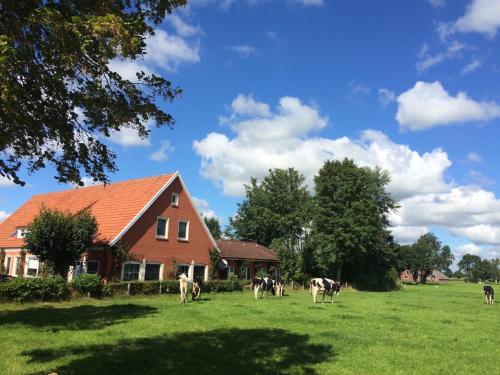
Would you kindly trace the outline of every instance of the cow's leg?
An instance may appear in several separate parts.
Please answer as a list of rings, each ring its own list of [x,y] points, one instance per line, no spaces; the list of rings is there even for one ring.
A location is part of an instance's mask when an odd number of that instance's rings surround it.
[[[255,299],[258,299],[258,295],[259,287],[258,285],[255,285],[254,289]]]
[[[333,305],[333,300],[334,294],[332,289],[331,296],[331,302]]]
[[[325,296],[325,292],[323,289],[322,294],[322,303],[324,303]]]
[[[316,304],[317,290],[318,289],[314,289],[312,290],[313,300],[314,304]]]

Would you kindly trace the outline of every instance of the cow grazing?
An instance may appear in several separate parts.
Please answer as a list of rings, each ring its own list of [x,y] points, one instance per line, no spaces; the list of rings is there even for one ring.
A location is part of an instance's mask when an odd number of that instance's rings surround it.
[[[486,302],[488,304],[493,304],[494,302],[494,291],[491,285],[485,285],[483,288],[484,293]]]
[[[187,303],[188,282],[188,278],[183,272],[179,277],[180,294],[181,298],[181,304],[183,303]]]
[[[283,280],[279,279],[277,280],[271,280],[273,281],[275,293],[280,297],[284,295],[284,284]]]
[[[324,278],[313,278],[310,283],[310,291],[313,296],[313,301],[315,304],[318,293],[322,293],[322,303],[324,303],[325,295],[331,295],[331,303],[333,303],[333,296],[340,294],[340,283],[330,279]]]
[[[197,276],[193,282],[192,289],[192,299],[194,302],[195,298],[200,301],[201,297],[201,290],[203,282],[201,278]]]
[[[272,294],[274,294],[275,293],[273,280],[267,277],[263,277],[265,278],[255,278],[253,279],[251,284],[251,288],[254,293],[256,300],[258,297],[259,291],[261,294],[261,298],[262,298],[265,291],[267,296],[271,290]]]

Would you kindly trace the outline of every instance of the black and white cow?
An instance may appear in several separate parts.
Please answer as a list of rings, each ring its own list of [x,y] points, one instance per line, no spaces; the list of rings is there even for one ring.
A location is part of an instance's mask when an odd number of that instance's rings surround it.
[[[271,279],[267,277],[263,277],[265,278],[255,278],[253,279],[251,284],[251,288],[254,293],[256,300],[260,291],[261,295],[261,299],[262,298],[265,291],[268,296],[270,291],[273,295],[275,294],[274,285],[274,280]]]
[[[275,293],[280,297],[284,295],[284,281],[280,279],[276,279],[278,280],[272,280],[274,288]]]
[[[313,296],[313,301],[315,304],[318,293],[322,293],[323,297],[321,302],[324,303],[325,295],[331,295],[331,303],[333,303],[333,296],[340,294],[340,283],[330,279],[326,278],[312,278],[310,284],[310,291]]]
[[[195,298],[200,301],[201,297],[201,290],[203,283],[201,277],[197,277],[193,280],[192,289],[192,299],[194,302]]]
[[[484,293],[486,302],[488,304],[493,304],[494,302],[494,291],[491,285],[485,285],[483,288]]]

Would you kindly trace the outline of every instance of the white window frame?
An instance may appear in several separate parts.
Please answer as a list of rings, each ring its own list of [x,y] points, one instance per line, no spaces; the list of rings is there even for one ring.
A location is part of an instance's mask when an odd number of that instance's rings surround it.
[[[15,256],[14,259],[14,263],[13,276],[18,276],[17,271],[19,267],[21,260],[21,256]]]
[[[172,193],[172,198],[171,200],[172,206],[177,207],[178,207],[179,203],[179,194],[177,193]]]
[[[39,272],[40,268],[40,263],[39,259],[35,256],[30,256],[26,258],[26,271],[25,276],[28,277],[38,277]],[[38,262],[38,266],[36,269],[36,274],[34,275],[29,275],[28,272],[30,268],[29,267],[30,259],[37,260]]]
[[[146,262],[144,268],[144,281],[158,281],[162,280],[162,264],[158,262]],[[158,265],[159,267],[158,275],[158,279],[154,280],[146,280],[146,269],[148,265]]]
[[[235,274],[235,267],[231,266],[229,266],[228,269],[228,273],[231,273]]]
[[[5,256],[4,264],[5,274],[10,275],[12,270],[11,267],[12,260],[12,256]]]
[[[136,281],[141,281],[141,262],[133,261],[126,261],[128,262],[124,262],[122,266],[121,281],[133,282]],[[125,266],[128,264],[138,264],[139,266],[138,279],[136,280],[124,280],[124,274]]]
[[[168,239],[169,227],[169,219],[168,217],[158,216],[156,222],[156,229],[155,234],[157,239]],[[165,220],[165,235],[163,236],[158,235],[158,226],[159,220]]]
[[[29,233],[28,227],[18,227],[17,229],[17,233],[16,237],[19,239],[23,239],[25,236],[28,231]]]
[[[177,236],[178,240],[183,241],[189,241],[189,233],[190,221],[188,220],[179,220],[178,225],[178,232]],[[183,238],[179,237],[180,225],[180,224],[184,222],[187,223],[186,228],[186,234],[185,238]]]
[[[85,272],[88,273],[88,264],[92,262],[93,263],[97,263],[97,270],[95,274],[99,275],[100,266],[100,262],[97,260],[87,260],[86,265]]]

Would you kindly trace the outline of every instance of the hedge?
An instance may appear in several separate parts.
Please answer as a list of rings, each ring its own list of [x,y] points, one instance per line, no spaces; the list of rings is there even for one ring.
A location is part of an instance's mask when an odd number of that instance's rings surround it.
[[[137,281],[114,283],[108,284],[104,286],[103,294],[106,296],[121,295],[129,294],[134,295],[168,294],[179,294],[179,280],[165,280],[163,281]],[[203,283],[202,288],[202,292],[208,293],[211,292],[225,292],[242,291],[245,286],[248,285],[248,281],[240,281],[236,282],[225,280],[215,280],[213,281],[208,281]]]
[[[34,302],[39,301],[60,301],[70,298],[72,289],[82,295],[95,297],[121,295],[142,295],[165,294],[179,294],[179,280],[149,281],[140,281],[113,283],[104,285],[98,276],[85,274],[79,276],[71,283],[66,283],[60,276],[44,278],[17,278],[7,282],[0,283],[0,301]],[[204,282],[202,286],[202,292],[206,293],[213,292],[227,292],[242,291],[249,281],[217,280]]]
[[[5,301],[30,302],[43,301],[60,301],[69,298],[70,293],[66,281],[60,276],[53,276],[55,277],[41,278],[16,278],[7,282],[0,283],[0,300]]]

